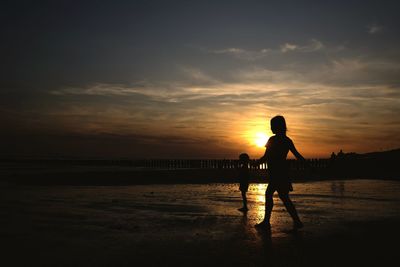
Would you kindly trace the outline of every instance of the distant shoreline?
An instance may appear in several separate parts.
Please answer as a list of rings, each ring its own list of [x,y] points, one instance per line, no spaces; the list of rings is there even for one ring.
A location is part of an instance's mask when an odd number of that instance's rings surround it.
[[[26,168],[4,168],[0,168],[1,182],[5,183],[20,185],[74,185],[78,186],[103,185],[107,186],[130,185],[161,184],[194,184],[217,183],[237,183],[237,169],[181,169],[173,170],[151,169],[141,169],[114,167],[91,167],[71,166],[66,168],[62,167],[30,166]],[[292,174],[292,180],[294,183],[299,182],[305,182],[335,180],[362,179],[389,180],[400,180],[398,177],[380,177],[372,175],[348,176],[342,174],[338,175],[333,174],[329,175],[325,173],[301,172],[299,171]],[[268,183],[266,170],[252,170],[251,174],[250,183]]]
[[[0,183],[27,185],[128,185],[153,184],[193,184],[216,183],[236,183],[238,175],[237,170],[238,159],[165,159],[115,160],[107,159],[101,160],[89,159],[85,160],[73,159],[0,159]],[[297,182],[356,179],[395,180],[400,180],[397,167],[399,161],[400,149],[379,153],[359,154],[351,153],[338,155],[329,159],[309,159],[305,161],[287,160],[292,181]],[[251,175],[250,179],[252,183],[268,183],[266,164],[257,167],[254,158],[249,166]]]

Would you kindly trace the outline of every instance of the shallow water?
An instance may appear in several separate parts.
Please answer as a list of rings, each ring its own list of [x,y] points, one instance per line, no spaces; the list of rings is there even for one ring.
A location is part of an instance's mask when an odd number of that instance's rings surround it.
[[[66,249],[75,258],[79,258],[82,250],[105,251],[112,254],[134,248],[136,254],[145,253],[147,248],[144,244],[152,245],[173,242],[188,246],[199,243],[225,240],[256,247],[262,242],[262,238],[254,228],[254,224],[262,220],[264,212],[264,195],[267,184],[253,184],[249,187],[248,200],[250,209],[246,216],[237,210],[241,205],[241,197],[237,184],[181,184],[175,185],[97,186],[69,186],[1,187],[3,201],[0,204],[1,221],[0,236],[13,239],[18,245],[28,249],[38,243],[52,252],[53,262],[63,255]],[[400,183],[393,181],[361,180],[349,180],[347,181],[326,181],[294,184],[294,189],[291,196],[305,225],[302,235],[307,238],[318,238],[328,232],[341,231],[349,222],[353,223],[379,220],[400,219]],[[275,204],[271,218],[272,230],[271,238],[276,241],[290,239],[291,219],[276,194],[274,200]],[[92,260],[96,263],[97,258]]]
[[[141,233],[160,234],[154,232],[154,226],[160,231],[168,232],[169,228],[178,228],[186,223],[203,221],[234,220],[244,216],[236,209],[241,207],[241,197],[237,184],[197,184],[180,185],[148,185],[105,187],[101,186],[87,187],[75,187],[71,186],[55,187],[20,187],[6,193],[7,201],[2,204],[15,208],[14,212],[21,209],[28,213],[32,213],[32,219],[37,219],[43,223],[47,220],[65,220],[72,223],[76,220],[89,226],[94,224],[100,227],[115,227],[119,229],[128,231],[140,227]],[[291,197],[306,225],[313,226],[346,220],[368,220],[398,216],[400,209],[400,183],[393,181],[359,180],[330,181],[303,183],[295,183]],[[248,199],[250,210],[247,215],[247,220],[253,223],[262,220],[264,212],[264,195],[267,184],[253,184],[249,186]],[[275,204],[271,220],[272,225],[276,228],[290,226],[290,219],[276,193],[273,200]]]

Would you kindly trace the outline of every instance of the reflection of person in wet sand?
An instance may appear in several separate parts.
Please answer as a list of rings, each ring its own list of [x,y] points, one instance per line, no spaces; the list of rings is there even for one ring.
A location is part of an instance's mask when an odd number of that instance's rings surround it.
[[[243,203],[243,207],[238,209],[239,211],[246,212],[248,211],[247,200],[246,194],[248,190],[249,184],[249,170],[248,166],[250,158],[249,157],[247,153],[241,153],[239,157],[239,182],[240,184],[239,189],[241,192]]]
[[[275,191],[277,191],[287,210],[291,216],[294,222],[294,228],[297,229],[304,227],[298,215],[295,207],[289,197],[289,191],[293,191],[292,185],[289,176],[289,168],[286,159],[289,149],[297,159],[305,160],[296,149],[292,141],[286,134],[287,129],[285,120],[283,116],[276,116],[271,119],[271,131],[276,135],[270,137],[266,145],[266,150],[264,156],[260,158],[257,162],[258,165],[265,162],[267,163],[270,180],[266,191],[265,212],[265,216],[263,221],[255,226],[258,227],[270,227],[270,219],[273,206],[273,195]]]

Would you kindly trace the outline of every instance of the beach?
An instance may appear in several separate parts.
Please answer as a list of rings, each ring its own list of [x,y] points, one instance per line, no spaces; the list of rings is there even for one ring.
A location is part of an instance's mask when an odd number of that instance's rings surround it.
[[[292,222],[277,195],[271,220],[272,232],[257,229],[253,226],[262,220],[264,211],[264,194],[267,184],[251,184],[248,194],[250,211],[245,215],[237,210],[241,205],[241,199],[237,184],[229,183],[132,185],[128,186],[37,186],[2,184],[1,189],[1,220],[0,235],[4,256],[1,261],[7,266],[39,265],[46,266],[217,266],[225,265],[238,266],[374,266],[397,261],[395,242],[399,241],[400,233],[398,227],[400,220],[400,183],[395,181],[361,180],[336,180],[295,183],[292,198],[305,225],[304,229],[292,232]]]

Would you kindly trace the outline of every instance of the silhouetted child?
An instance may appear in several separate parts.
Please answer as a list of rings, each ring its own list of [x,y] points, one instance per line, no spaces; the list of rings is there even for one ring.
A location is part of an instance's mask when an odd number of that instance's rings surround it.
[[[250,158],[249,158],[248,154],[244,153],[241,153],[239,157],[239,182],[240,184],[239,189],[241,192],[242,197],[243,201],[243,207],[238,209],[239,211],[246,212],[248,211],[246,194],[248,190],[249,184],[249,170],[248,166]]]
[[[260,158],[256,163],[259,164],[266,162],[268,167],[268,171],[270,179],[265,195],[266,198],[265,203],[265,216],[263,221],[255,226],[260,227],[264,226],[270,228],[270,218],[274,203],[273,202],[273,195],[276,190],[278,192],[279,196],[293,220],[294,224],[294,229],[298,229],[304,227],[298,215],[295,207],[289,197],[289,191],[293,191],[292,185],[289,176],[289,168],[286,159],[288,153],[290,150],[297,159],[304,160],[301,154],[296,149],[292,141],[286,134],[287,129],[285,120],[283,116],[276,116],[271,119],[271,131],[276,135],[270,137],[266,145],[266,150],[264,156]]]

